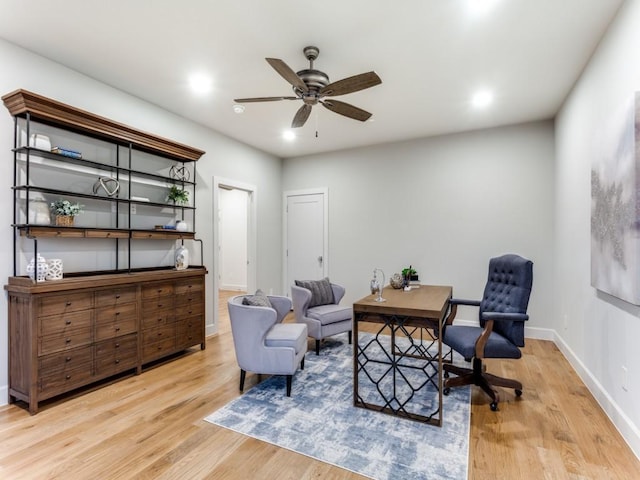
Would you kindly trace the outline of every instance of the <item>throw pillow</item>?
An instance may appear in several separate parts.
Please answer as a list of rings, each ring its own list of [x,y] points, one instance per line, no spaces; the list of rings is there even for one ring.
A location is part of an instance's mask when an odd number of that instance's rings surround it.
[[[321,280],[302,280],[304,281],[295,280],[296,285],[307,289],[311,291],[311,299],[309,304],[309,308],[320,305],[334,304],[334,297],[329,278],[325,278]]]
[[[242,303],[245,305],[266,307],[273,308],[269,299],[263,292],[261,289],[258,289],[254,295],[248,295],[244,297]]]

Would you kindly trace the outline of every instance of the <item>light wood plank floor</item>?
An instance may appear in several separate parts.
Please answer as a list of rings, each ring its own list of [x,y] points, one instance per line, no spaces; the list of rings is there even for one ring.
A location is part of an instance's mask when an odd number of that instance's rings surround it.
[[[178,359],[146,370],[141,376],[130,376],[98,389],[44,404],[39,414],[32,416],[16,405],[0,407],[0,478],[5,479],[215,479],[358,479],[365,478],[204,422],[203,418],[238,395],[238,375],[223,294],[221,298],[221,333],[208,339],[206,350],[192,349]],[[520,361],[493,361],[488,364],[489,371],[523,380],[524,392],[520,400],[505,389],[499,412],[490,412],[487,398],[479,391],[473,390],[469,466],[469,479],[640,479],[640,463],[628,447],[556,347],[550,342],[529,340]],[[248,374],[246,388],[256,383],[258,377]]]

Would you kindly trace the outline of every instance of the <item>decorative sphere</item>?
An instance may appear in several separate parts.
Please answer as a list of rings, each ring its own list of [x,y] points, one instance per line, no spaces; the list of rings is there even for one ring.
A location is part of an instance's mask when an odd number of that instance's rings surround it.
[[[399,289],[403,288],[403,278],[400,273],[396,273],[391,276],[390,281],[390,285],[395,289]]]

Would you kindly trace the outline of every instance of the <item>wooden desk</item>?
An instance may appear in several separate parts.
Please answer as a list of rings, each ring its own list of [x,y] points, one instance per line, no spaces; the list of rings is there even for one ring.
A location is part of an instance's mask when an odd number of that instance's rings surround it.
[[[408,292],[385,287],[382,294],[386,302],[375,302],[376,295],[370,295],[359,300],[353,304],[354,322],[354,405],[435,425],[442,426],[442,345],[440,333],[452,293],[452,287],[423,285]],[[359,336],[359,324],[364,322],[381,325],[372,338]],[[432,396],[437,391],[437,401],[431,408],[425,400],[424,395]]]

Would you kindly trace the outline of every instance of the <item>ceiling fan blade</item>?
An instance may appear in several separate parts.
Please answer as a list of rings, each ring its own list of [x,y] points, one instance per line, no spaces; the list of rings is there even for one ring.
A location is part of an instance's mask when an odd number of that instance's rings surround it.
[[[293,86],[296,87],[305,93],[308,92],[308,87],[300,77],[283,61],[279,59],[271,58],[266,58],[266,61],[288,82]]]
[[[264,97],[246,98],[234,99],[234,102],[239,103],[262,102],[274,101],[287,100],[298,100],[300,97],[289,96],[287,97]]]
[[[298,128],[303,126],[307,120],[312,110],[312,106],[307,104],[303,104],[298,110],[295,115],[292,122],[292,128]]]
[[[342,95],[358,91],[375,86],[382,83],[381,79],[374,71],[364,73],[350,77],[331,83],[320,89],[319,94],[325,96],[335,96]]]
[[[332,100],[325,100],[321,102],[326,108],[334,112],[347,117],[364,122],[370,118],[372,114],[366,111],[347,103],[331,99]]]

